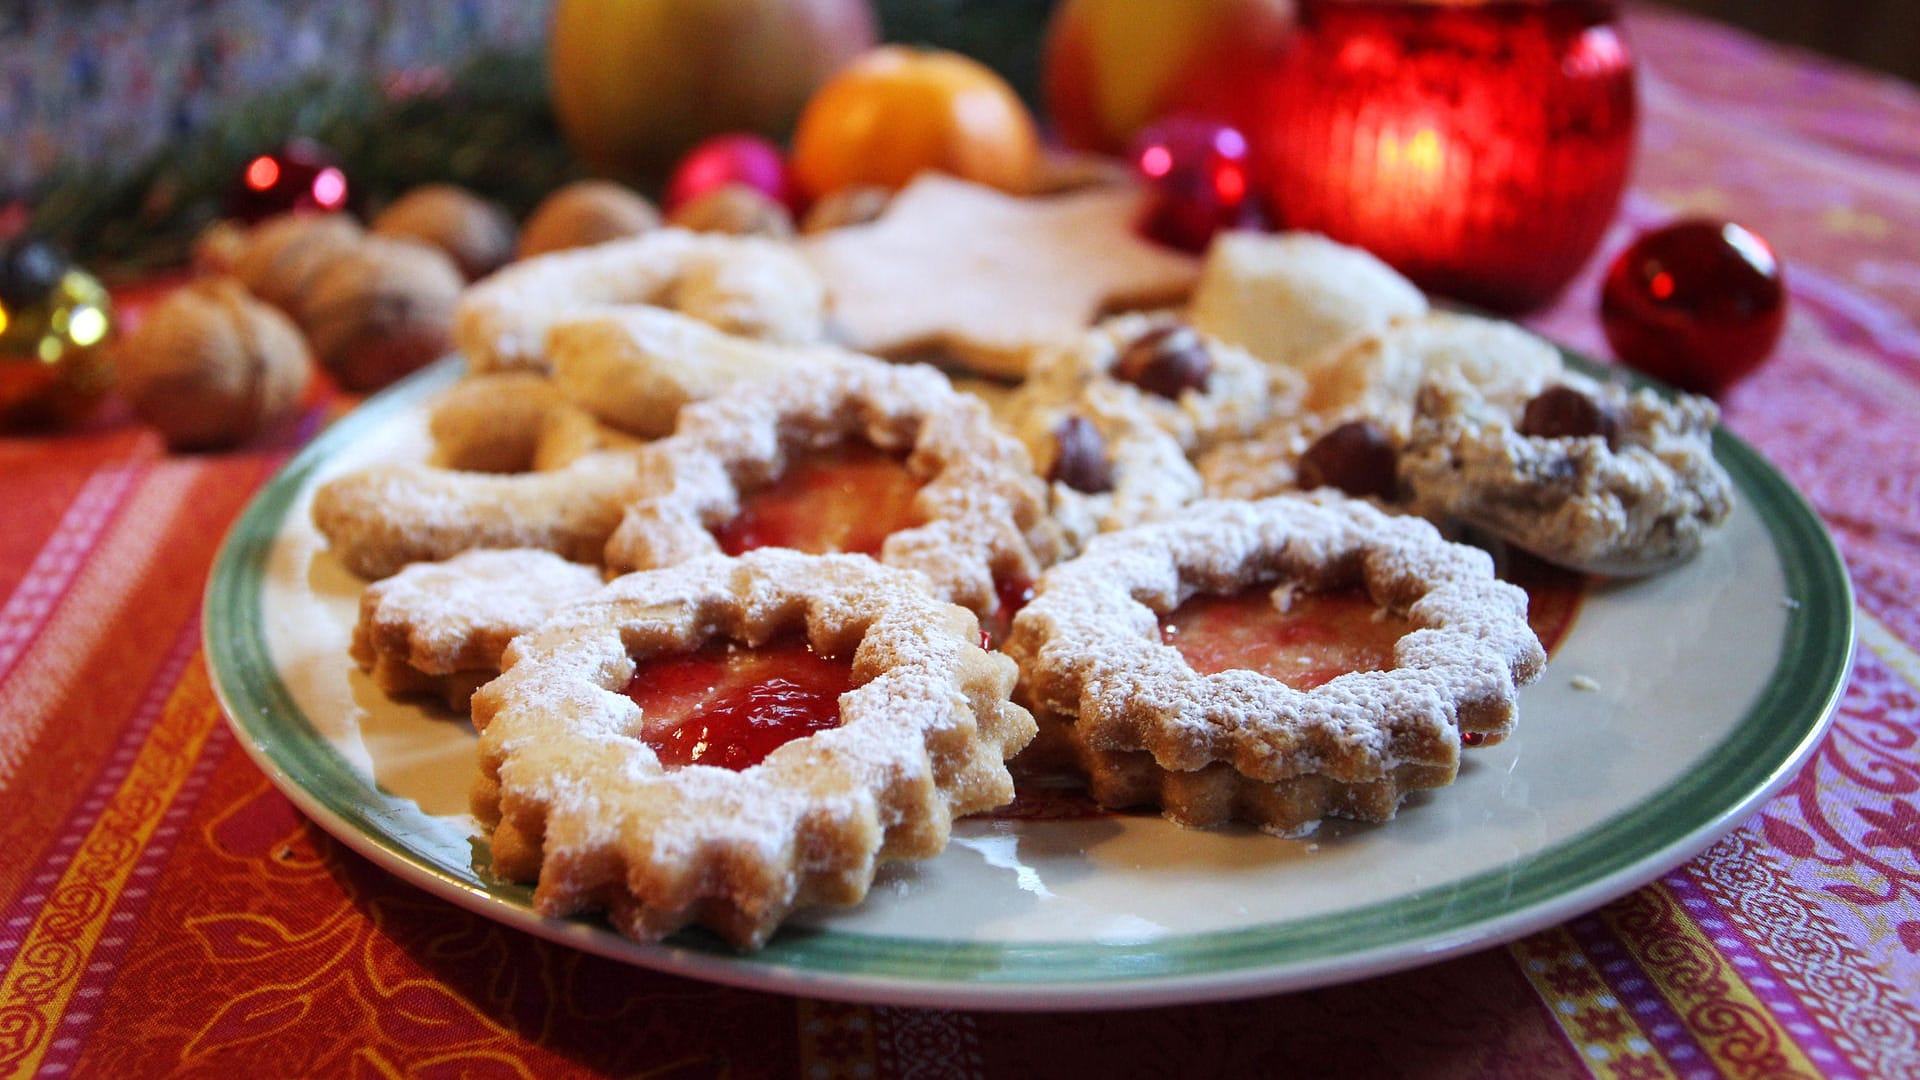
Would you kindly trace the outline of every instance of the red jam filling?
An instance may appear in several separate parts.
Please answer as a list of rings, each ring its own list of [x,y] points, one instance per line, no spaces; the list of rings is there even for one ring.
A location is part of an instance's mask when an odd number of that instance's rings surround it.
[[[1008,637],[1014,617],[1035,595],[1032,582],[1020,577],[996,580],[997,607],[993,613],[981,618],[982,647],[991,650]]]
[[[738,515],[714,531],[721,547],[729,556],[764,547],[783,547],[814,554],[855,553],[878,555],[887,536],[921,523],[912,504],[921,484],[900,458],[865,443],[854,442],[812,453],[792,462],[782,477],[744,498]]]
[[[797,634],[753,648],[722,641],[693,652],[656,657],[639,665],[625,692],[644,712],[643,736],[665,766],[711,765],[740,771],[757,764],[785,743],[840,725],[838,698],[852,688],[851,660],[820,656]]]
[[[1259,672],[1301,690],[1312,689],[1344,673],[1391,669],[1394,645],[1410,627],[1405,617],[1385,615],[1365,592],[1357,587],[1313,592],[1295,591],[1284,612],[1272,601],[1273,586],[1259,586],[1231,595],[1197,594],[1161,620],[1162,641],[1178,650],[1194,670],[1205,675],[1239,668]]]

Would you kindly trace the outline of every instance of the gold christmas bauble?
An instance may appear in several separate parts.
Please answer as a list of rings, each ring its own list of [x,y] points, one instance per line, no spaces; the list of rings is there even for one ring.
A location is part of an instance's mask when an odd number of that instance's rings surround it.
[[[112,366],[105,348],[116,324],[110,295],[97,278],[81,269],[68,268],[44,292],[10,302],[0,297],[0,429],[75,422],[90,412],[112,386]]]

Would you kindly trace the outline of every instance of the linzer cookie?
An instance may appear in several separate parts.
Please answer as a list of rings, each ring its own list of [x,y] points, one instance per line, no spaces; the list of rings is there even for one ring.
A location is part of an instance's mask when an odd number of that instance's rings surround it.
[[[1731,510],[1732,481],[1712,456],[1711,434],[1719,411],[1710,399],[1684,394],[1669,402],[1650,390],[1630,391],[1569,373],[1519,405],[1488,399],[1463,379],[1433,379],[1422,388],[1399,469],[1419,509],[1428,515],[1458,517],[1556,565],[1598,574],[1629,576],[1654,572],[1690,558]]]
[[[1035,597],[1017,616],[1005,651],[1021,665],[1021,700],[1034,710],[1043,731],[1083,770],[1094,798],[1111,808],[1156,804],[1170,820],[1195,827],[1238,819],[1282,836],[1308,833],[1324,816],[1386,821],[1410,791],[1447,785],[1455,776],[1462,740],[1487,744],[1506,736],[1516,720],[1516,689],[1539,674],[1546,656],[1526,620],[1526,593],[1496,579],[1487,553],[1446,541],[1422,519],[1392,517],[1340,496],[1283,496],[1258,502],[1206,502],[1187,507],[1179,519],[1107,535],[1042,577]]]
[[[981,650],[974,616],[930,597],[913,575],[880,566],[864,556],[816,556],[771,549],[626,576],[562,611],[508,648],[505,672],[472,699],[481,767],[472,808],[490,837],[493,871],[510,879],[537,881],[533,905],[547,916],[603,909],[622,934],[652,941],[690,924],[705,925],[739,947],[756,948],[796,908],[859,904],[882,861],[928,858],[944,849],[954,817],[1006,804],[1014,792],[1004,761],[1032,738],[1033,718],[1008,699],[1016,677],[1011,660]]]
[[[735,392],[686,407],[675,435],[651,445],[640,492],[607,545],[606,562],[616,570],[654,568],[725,550],[733,554],[769,545],[823,552],[859,552],[923,575],[935,595],[986,615],[997,609],[1000,585],[1031,582],[1060,552],[1057,528],[1046,512],[1045,494],[1019,444],[995,430],[983,404],[954,390],[940,373],[924,366],[897,366],[849,354],[837,363],[739,387]]]
[[[1043,198],[1018,197],[935,173],[925,173],[896,196],[879,220],[804,237],[799,248],[827,284],[832,325],[843,342],[858,351],[893,356],[939,350],[978,372],[1020,378],[1034,347],[1071,341],[1105,310],[1159,306],[1184,300],[1197,277],[1198,260],[1139,238],[1133,229],[1146,194],[1132,187],[1108,187]]]
[[[399,695],[423,694],[441,698],[455,711],[465,711],[473,691],[500,672],[502,655],[511,639],[537,626],[562,605],[595,592],[603,582],[598,571],[537,549],[472,550],[441,563],[417,563],[363,590],[350,650],[352,658],[384,692]]]

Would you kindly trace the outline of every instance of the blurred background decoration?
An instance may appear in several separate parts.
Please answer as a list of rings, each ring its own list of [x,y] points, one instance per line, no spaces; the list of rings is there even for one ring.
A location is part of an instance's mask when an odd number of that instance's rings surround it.
[[[366,218],[420,183],[450,182],[502,203],[516,217],[587,168],[569,147],[549,103],[545,42],[553,4],[540,0],[208,0],[188,6],[166,0],[25,1],[0,7],[0,237],[29,228],[111,279],[187,260],[194,237],[224,214],[236,178],[253,159],[303,136],[328,151],[350,184],[352,209]],[[987,62],[1032,101],[1038,81],[1040,42],[1052,5],[1048,0],[880,0],[872,5],[881,39],[946,47]]]
[[[374,0],[204,0],[187,6],[167,0],[23,0],[0,8],[0,239],[23,231],[48,240],[108,280],[187,261],[195,237],[234,208],[233,189],[249,163],[306,138],[341,172],[352,212],[369,220],[400,195],[427,182],[458,184],[521,219],[545,195],[591,171],[613,171],[658,197],[674,159],[705,130],[676,132],[654,161],[622,156],[623,149],[555,115],[563,87],[606,82],[585,60],[565,80],[549,81],[548,38],[558,2],[572,8],[577,26],[642,36],[656,28],[630,14],[637,9],[705,8],[757,26],[785,26],[767,12],[798,11],[827,26],[819,58],[852,51],[869,33],[845,16],[866,0]],[[1292,0],[871,0],[871,30],[880,40],[942,47],[996,70],[1067,144],[1118,152],[1181,91],[1214,112],[1257,97],[1219,89],[1250,51],[1264,55],[1289,32]],[[1785,0],[1676,0],[1681,6],[1920,75],[1920,26],[1904,0],[1866,0],[1843,13]],[[797,91],[722,125],[785,137],[800,96]],[[779,50],[727,58],[736,83],[751,84]],[[1256,120],[1227,115],[1258,149],[1272,140]],[[1281,214],[1281,224],[1330,226]],[[1187,78],[1189,66],[1213,75]]]

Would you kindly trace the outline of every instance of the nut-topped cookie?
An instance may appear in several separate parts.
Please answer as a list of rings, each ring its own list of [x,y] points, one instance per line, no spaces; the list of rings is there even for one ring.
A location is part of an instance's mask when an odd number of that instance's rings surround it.
[[[1461,379],[1433,379],[1421,388],[1410,435],[1400,458],[1401,475],[1423,514],[1457,517],[1559,566],[1605,575],[1632,576],[1654,572],[1690,558],[1732,509],[1732,481],[1712,456],[1711,434],[1719,412],[1711,399],[1683,394],[1669,401],[1647,388],[1632,391],[1568,372],[1518,406],[1489,399]]]

